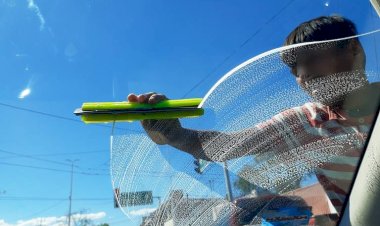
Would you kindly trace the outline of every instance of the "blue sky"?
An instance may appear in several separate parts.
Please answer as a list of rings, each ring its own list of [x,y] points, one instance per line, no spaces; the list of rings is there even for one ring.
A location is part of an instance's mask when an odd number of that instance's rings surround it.
[[[311,1],[296,0],[238,1],[215,0],[197,1],[186,1],[60,0],[2,0],[0,4],[0,89],[1,130],[0,135],[0,220],[13,224],[18,221],[50,216],[60,217],[67,214],[70,173],[70,166],[66,159],[77,159],[74,177],[73,212],[102,213],[99,222],[108,222],[112,225],[134,225],[117,209],[113,209],[112,188],[109,173],[109,139],[112,128],[79,123],[72,113],[82,102],[95,101],[121,101],[131,92],[139,93],[153,91],[165,93],[171,98],[202,97],[221,76],[240,63],[258,54],[282,45],[285,36],[299,23],[317,16],[339,13],[356,22],[360,34],[380,27],[380,23],[367,1],[357,0],[348,2],[344,0],[328,1],[315,0]],[[133,130],[142,132],[139,123],[124,125]],[[19,95],[24,89],[30,89],[30,94],[21,99]]]

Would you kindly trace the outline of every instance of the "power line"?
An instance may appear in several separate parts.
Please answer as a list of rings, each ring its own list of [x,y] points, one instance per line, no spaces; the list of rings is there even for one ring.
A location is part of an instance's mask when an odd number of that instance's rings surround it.
[[[78,155],[82,154],[99,153],[105,153],[109,151],[107,150],[103,150],[105,151],[91,151],[75,152],[69,152],[59,153],[43,154],[34,154],[31,156],[53,156],[70,155]]]
[[[2,103],[0,103],[0,105],[6,107],[14,109],[28,112],[42,115],[50,117],[59,119],[66,120],[74,122],[80,122],[82,121],[78,120],[67,117],[62,116],[49,113],[38,111],[26,108],[16,106],[8,104]]]
[[[5,149],[0,149],[0,153],[1,152],[17,156],[25,158],[28,158],[36,160],[41,161],[47,162],[60,165],[70,166],[72,165],[67,163],[51,160],[43,159],[29,155],[13,152],[4,150]],[[77,166],[75,165],[75,167],[79,167]]]
[[[39,212],[34,212],[33,214],[29,214],[27,217],[23,217],[25,218],[23,219],[28,218],[39,215],[40,214],[44,213],[58,206],[66,201],[67,200],[59,200],[58,202],[54,203],[54,204],[47,207],[43,209],[38,211]]]
[[[19,201],[68,201],[68,199],[66,198],[46,197],[37,197],[33,196],[29,197],[25,196],[2,196],[1,195],[0,200]],[[76,201],[102,201],[111,200],[114,198],[110,197],[106,198],[107,197],[98,197],[100,198],[94,197],[96,198],[74,198],[71,200]]]
[[[45,154],[47,153],[40,153],[29,155],[27,156],[37,157],[41,156],[50,157],[60,156],[73,155],[90,154],[95,153],[105,153],[109,151],[84,151],[82,152],[69,152],[53,153]],[[4,159],[9,158],[11,157],[2,157],[0,159]]]
[[[201,84],[210,76],[215,72],[222,66],[239,50],[252,40],[255,36],[261,32],[264,27],[270,23],[275,19],[292,4],[295,0],[291,0],[275,14],[270,18],[260,27],[249,37],[237,48],[236,48],[228,55],[215,67],[208,73],[188,91],[181,97],[184,98]]]
[[[17,110],[28,112],[45,116],[58,119],[74,122],[79,123],[84,123],[80,120],[79,120],[63,116],[39,111],[34,110],[27,108],[20,107],[4,103],[0,102],[0,106],[11,108]],[[133,130],[129,129],[126,129],[118,127],[114,127],[115,129],[120,130],[124,130],[137,133],[142,133],[142,131]],[[112,126],[100,124],[91,124],[94,126],[110,128],[112,128]]]
[[[14,152],[3,150],[5,149],[0,149],[0,153],[1,152],[17,156],[25,158],[33,159],[36,160],[50,163],[55,164],[69,166],[71,166],[71,164],[58,161],[50,160],[36,157],[33,155],[28,155]],[[75,168],[85,170],[99,170],[94,168],[89,168],[85,169],[85,167],[81,167],[78,165],[74,165]],[[107,169],[102,169],[103,171]],[[3,157],[2,159],[4,159]]]
[[[158,171],[152,170],[154,171],[140,171],[135,175],[148,176],[154,176],[169,177],[173,177],[176,175],[174,172],[170,172]],[[35,166],[20,164],[4,162],[0,162],[0,164],[24,167],[34,168],[44,170],[49,170],[63,172],[70,172],[69,170],[59,169],[50,168]],[[20,154],[18,153],[7,151],[0,149],[0,152],[8,153],[12,154],[19,155],[22,157],[30,158],[43,161],[60,164],[65,165],[72,165],[67,163],[66,163],[47,160],[46,159],[34,158],[33,156]],[[97,168],[91,167],[87,168],[78,166],[76,166],[77,168],[86,170],[91,171],[107,171],[110,169],[108,168]],[[84,174],[89,175],[87,174],[96,175],[111,175],[107,173],[103,174],[88,172],[81,172],[75,171],[76,174]],[[223,174],[207,173],[204,175],[209,176],[220,176]],[[99,165],[99,166],[104,165],[110,160],[107,160],[106,162]]]
[[[51,171],[58,172],[71,173],[71,170],[67,170],[61,169],[52,168],[36,166],[21,164],[4,162],[0,162],[0,165],[5,165],[18,167],[22,167],[35,169]],[[139,171],[136,175],[136,176],[157,177],[173,177],[177,174],[170,172],[150,171]],[[108,173],[97,173],[91,172],[77,171],[73,171],[74,174],[88,175],[95,176],[110,176],[110,174]],[[216,174],[207,174],[207,178],[210,176],[220,176],[222,175]],[[97,170],[95,169],[90,169],[93,170]]]
[[[43,167],[28,165],[12,163],[4,162],[0,162],[1,165],[15,166],[20,167],[30,168],[43,170],[59,172],[71,173],[71,171],[69,170],[58,169],[52,168]],[[85,175],[98,176],[109,176],[109,174],[91,173],[79,171],[75,171],[72,173],[77,174]]]
[[[107,170],[108,171],[109,171],[109,165],[110,159],[108,159],[102,163],[95,166],[86,168],[88,170],[103,171]],[[104,166],[108,166],[107,168],[98,168],[101,167],[106,167]]]
[[[59,153],[41,154],[41,153],[29,155],[27,156],[34,157],[42,156],[49,157],[61,156],[74,155],[90,154],[99,153],[105,153],[109,151],[84,151],[82,152],[71,152]],[[15,156],[17,155],[13,156],[0,157],[0,159],[5,160],[3,159],[8,159],[20,157],[24,157],[22,156]],[[47,160],[47,161],[49,160],[45,159],[43,160]]]

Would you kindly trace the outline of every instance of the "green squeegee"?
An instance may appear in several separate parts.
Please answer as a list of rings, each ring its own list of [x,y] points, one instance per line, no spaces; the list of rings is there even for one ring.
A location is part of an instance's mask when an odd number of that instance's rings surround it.
[[[138,120],[153,119],[169,119],[189,117],[197,117],[204,114],[204,110],[198,106],[202,100],[201,98],[193,98],[191,99],[165,100],[155,104],[145,104],[129,102],[99,102],[83,103],[82,108],[76,109],[74,112],[75,115],[81,116],[82,121],[86,123],[98,123],[121,122],[129,122]]]

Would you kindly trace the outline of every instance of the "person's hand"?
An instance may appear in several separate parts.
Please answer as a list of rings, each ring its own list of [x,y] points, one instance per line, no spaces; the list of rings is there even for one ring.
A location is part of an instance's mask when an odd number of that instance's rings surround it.
[[[142,120],[141,123],[144,129],[147,133],[150,138],[157,144],[168,144],[170,140],[174,135],[178,134],[178,131],[182,128],[180,123],[178,119],[167,119],[165,120]],[[163,94],[158,94],[154,92],[149,92],[151,93],[141,94],[142,95],[129,94],[127,98],[129,102],[144,103],[151,104],[155,104],[161,101],[169,99]]]

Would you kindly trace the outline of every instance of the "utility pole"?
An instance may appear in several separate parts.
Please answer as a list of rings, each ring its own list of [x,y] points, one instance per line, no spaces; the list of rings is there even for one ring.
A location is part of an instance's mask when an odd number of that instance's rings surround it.
[[[214,180],[210,179],[211,180],[208,180],[210,187],[211,192],[213,192],[214,191],[213,186],[214,188],[213,183],[214,185]]]
[[[71,169],[70,186],[69,202],[69,206],[68,221],[68,226],[71,226],[71,214],[72,198],[73,182],[73,174],[74,162],[78,161],[78,159],[74,160],[66,160],[71,163]]]
[[[225,180],[227,193],[227,197],[228,201],[232,202],[233,200],[232,191],[231,187],[230,178],[229,176],[227,163],[225,160],[223,167]]]

